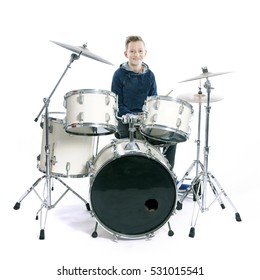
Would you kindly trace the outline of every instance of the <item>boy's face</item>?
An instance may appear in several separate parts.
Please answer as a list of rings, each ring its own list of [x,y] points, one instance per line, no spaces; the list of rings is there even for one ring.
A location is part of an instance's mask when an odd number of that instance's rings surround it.
[[[145,57],[147,52],[145,48],[144,43],[140,41],[135,41],[137,42],[130,42],[127,49],[124,53],[126,57],[127,58],[128,58],[130,65],[134,66],[138,66],[142,65],[142,62]]]

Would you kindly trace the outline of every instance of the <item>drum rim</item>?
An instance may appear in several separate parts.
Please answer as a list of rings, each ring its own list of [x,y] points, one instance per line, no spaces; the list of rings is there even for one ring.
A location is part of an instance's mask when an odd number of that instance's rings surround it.
[[[116,94],[108,90],[100,89],[79,89],[77,90],[73,90],[66,93],[64,97],[65,99],[74,95],[85,94],[100,94],[107,95],[107,94],[113,97],[116,97]]]
[[[157,100],[155,99],[170,101],[177,101],[175,102],[180,103],[184,104],[191,109],[192,112],[193,110],[193,105],[188,102],[182,99],[169,96],[157,95],[153,95],[155,96],[149,96],[147,99],[147,101],[154,99]]]
[[[93,136],[102,135],[108,135],[112,134],[116,132],[116,126],[111,124],[86,122],[81,122],[83,123],[74,123],[67,125],[65,125],[65,131],[70,134],[77,135]],[[74,131],[73,132],[73,128],[78,128],[81,127],[91,127],[104,128],[108,129],[108,131],[103,133],[82,133]],[[70,129],[72,130],[69,130]]]
[[[139,239],[146,238],[152,235],[157,231],[159,230],[168,222],[172,215],[177,204],[177,190],[176,192],[176,198],[172,206],[171,210],[165,219],[166,220],[161,221],[161,223],[152,230],[143,233],[137,234],[127,234],[118,232],[113,230],[106,225],[101,220],[96,214],[93,210],[93,217],[98,221],[99,225],[112,234],[119,238],[132,239]]]
[[[76,174],[66,175],[62,173],[50,172],[50,176],[51,175],[55,177],[68,178],[85,178],[90,176],[91,172],[90,168],[89,171],[86,173],[80,174]],[[46,174],[46,171],[44,170],[39,166],[38,165],[38,170],[43,173]]]
[[[64,124],[65,119],[66,115],[66,113],[64,112],[49,112],[48,116],[49,114],[48,119],[51,121],[55,121],[55,122]],[[59,118],[50,116],[52,114],[61,114],[65,116],[63,118]],[[42,117],[41,123],[44,123],[45,121],[45,114],[43,114]]]
[[[126,144],[130,141],[129,138],[124,138],[122,139],[114,139],[108,144],[101,149],[96,156],[93,161],[93,167],[100,158],[104,151],[111,147],[112,147],[115,145],[120,144],[125,142]],[[145,145],[143,146],[148,146],[148,149],[152,149],[160,154],[160,153],[156,147],[148,142],[147,140],[143,140],[135,139],[135,142],[141,144]],[[127,153],[124,155],[122,156],[127,156],[134,155],[134,154],[138,155],[145,154],[141,151],[137,152],[136,150],[127,150]],[[160,162],[156,159],[158,162],[162,164],[168,168],[167,161]],[[111,162],[114,159],[108,159],[106,162],[106,164],[102,165],[102,167]],[[150,156],[150,158],[154,159],[154,156]],[[162,154],[162,159],[166,159],[163,156]],[[170,173],[172,176],[171,172]],[[95,175],[96,177],[96,174]],[[90,188],[91,190],[91,187]]]
[[[176,128],[171,128],[167,126],[160,125],[156,125],[152,124],[153,125],[142,125],[141,128],[141,134],[142,134],[147,137],[152,139],[153,140],[160,140],[161,142],[172,143],[179,143],[187,141],[189,138],[190,133],[187,133],[181,130],[175,129]],[[156,128],[163,128],[164,132],[165,131],[173,132],[180,135],[186,139],[182,141],[176,141],[166,140],[163,138],[156,138],[156,137],[151,135],[144,132],[144,129],[153,129]]]
[[[115,160],[119,158],[126,157],[133,155],[140,156],[146,156],[142,151],[137,152],[133,150],[120,157],[111,154],[112,157],[105,160],[102,164],[98,170],[94,170],[90,177],[90,186],[89,190],[90,204],[92,211],[93,216],[100,225],[102,227],[110,233],[114,235],[119,238],[134,239],[139,239],[146,238],[154,233],[163,227],[169,220],[176,207],[177,203],[177,195],[178,197],[177,186],[175,180],[176,179],[174,175],[168,167],[166,163],[161,161],[155,157],[149,157],[155,161],[163,167],[164,167],[165,172],[169,172],[168,173],[171,177],[175,187],[173,190],[175,193],[175,200],[172,204],[170,208],[169,212],[161,222],[156,226],[152,229],[142,233],[134,234],[121,233],[117,231],[110,228],[107,224],[102,221],[102,217],[98,216],[95,210],[95,206],[93,205],[92,196],[93,182],[94,184],[95,179],[102,170],[109,164]],[[94,159],[93,164],[93,168],[96,163],[100,158],[102,156],[103,152],[110,148],[119,143],[126,143],[130,140],[127,138],[122,139],[115,139],[108,144],[100,150],[98,154]],[[141,143],[148,146],[157,151],[157,149],[152,145],[149,142],[136,139],[135,141],[140,144]]]

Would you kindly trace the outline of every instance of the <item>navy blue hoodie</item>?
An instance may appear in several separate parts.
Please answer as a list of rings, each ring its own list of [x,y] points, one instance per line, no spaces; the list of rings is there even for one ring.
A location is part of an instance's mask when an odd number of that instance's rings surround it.
[[[111,88],[111,91],[117,95],[118,99],[118,116],[120,117],[127,114],[137,114],[143,111],[143,107],[144,103],[148,96],[157,95],[157,87],[155,77],[153,72],[149,68],[147,64],[143,63],[144,69],[143,73],[134,73],[128,66],[126,61],[116,70],[113,76]]]

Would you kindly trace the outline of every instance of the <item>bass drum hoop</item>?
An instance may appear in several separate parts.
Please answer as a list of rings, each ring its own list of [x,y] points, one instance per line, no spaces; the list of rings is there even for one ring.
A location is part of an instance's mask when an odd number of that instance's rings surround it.
[[[168,162],[162,154],[154,147],[147,142],[139,140],[135,140],[136,145],[141,149],[137,150],[123,150],[128,143],[129,139],[116,140],[102,149],[94,160],[94,172],[90,179],[90,200],[91,208],[95,217],[99,224],[109,232],[119,237],[134,239],[146,237],[151,235],[165,224],[171,216],[175,208],[177,199],[177,194],[175,182],[175,178],[168,167]]]

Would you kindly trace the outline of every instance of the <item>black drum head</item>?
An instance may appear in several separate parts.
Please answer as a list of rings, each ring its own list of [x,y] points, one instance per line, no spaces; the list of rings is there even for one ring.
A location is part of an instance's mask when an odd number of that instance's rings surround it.
[[[146,156],[134,155],[127,155],[115,159],[104,165],[96,175],[91,185],[91,192],[90,196],[92,209],[101,225],[102,225],[110,231],[119,235],[129,237],[135,237],[145,235],[158,229],[169,219],[175,207],[176,201],[176,188],[174,180],[168,168],[157,161]]]

